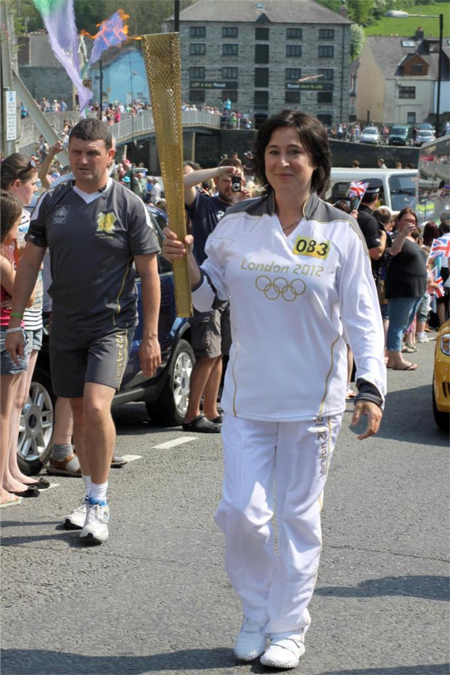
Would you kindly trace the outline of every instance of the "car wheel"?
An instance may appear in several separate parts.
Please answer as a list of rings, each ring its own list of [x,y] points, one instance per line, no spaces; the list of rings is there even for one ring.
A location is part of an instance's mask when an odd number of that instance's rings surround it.
[[[444,431],[449,432],[450,428],[450,414],[445,412],[439,411],[437,407],[435,395],[434,384],[434,380],[433,378],[432,395],[433,413],[435,421],[437,425],[440,429]]]
[[[52,448],[54,420],[54,406],[56,399],[53,394],[50,377],[45,371],[37,367],[33,375],[28,400],[22,410],[20,422],[17,453],[19,466],[22,472],[28,475],[35,475],[41,470],[49,458]]]
[[[189,401],[190,379],[195,359],[194,353],[190,344],[185,340],[181,339],[178,344],[175,350],[171,361],[167,378],[162,391],[157,401],[146,404],[148,413],[154,422],[163,426],[177,426],[181,425],[186,413]]]

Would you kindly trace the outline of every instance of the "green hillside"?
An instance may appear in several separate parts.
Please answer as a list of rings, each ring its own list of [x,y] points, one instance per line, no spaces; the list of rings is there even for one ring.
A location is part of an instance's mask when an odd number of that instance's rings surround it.
[[[377,35],[389,36],[392,35],[397,35],[406,37],[413,36],[416,30],[420,26],[424,31],[426,37],[439,37],[439,18],[425,18],[413,17],[402,19],[395,19],[384,17],[382,19],[364,28],[366,36]],[[420,5],[404,8],[408,13],[433,15],[444,14],[444,37],[450,38],[450,18],[449,3],[440,3]]]

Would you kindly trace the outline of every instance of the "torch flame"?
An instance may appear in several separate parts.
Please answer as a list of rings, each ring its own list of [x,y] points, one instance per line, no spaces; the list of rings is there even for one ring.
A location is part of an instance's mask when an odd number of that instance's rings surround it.
[[[95,40],[101,41],[108,47],[117,45],[129,39],[140,40],[141,37],[128,37],[129,27],[126,23],[126,20],[130,18],[123,9],[119,9],[113,16],[99,24],[97,24],[99,31],[94,35],[89,34],[86,30],[82,30],[81,34]]]

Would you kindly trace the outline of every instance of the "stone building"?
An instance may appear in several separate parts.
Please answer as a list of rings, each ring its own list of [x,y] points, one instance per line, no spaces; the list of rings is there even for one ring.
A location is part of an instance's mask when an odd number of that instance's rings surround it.
[[[350,20],[343,14],[338,14],[310,0],[200,0],[180,13],[180,34],[182,57],[182,99],[190,103],[222,107],[224,101],[230,100],[234,110],[257,115],[262,119],[286,107],[298,107],[317,116],[328,125],[348,120],[349,110]],[[163,31],[173,30],[172,17],[163,24]],[[299,80],[318,75],[322,77],[299,82]]]
[[[42,30],[27,35],[18,39],[18,57],[19,75],[35,100],[45,97],[51,100],[62,98],[67,102],[68,106],[72,108],[74,92],[72,83],[62,65],[55,57],[50,45],[47,32]]]
[[[424,122],[430,114],[436,113],[437,105],[439,45],[438,39],[426,38],[419,28],[414,37],[380,36],[368,37],[359,59],[359,67],[357,77],[357,115],[359,119],[369,118],[377,123],[394,124],[412,124]],[[442,52],[440,114],[450,111],[450,39],[444,38]]]

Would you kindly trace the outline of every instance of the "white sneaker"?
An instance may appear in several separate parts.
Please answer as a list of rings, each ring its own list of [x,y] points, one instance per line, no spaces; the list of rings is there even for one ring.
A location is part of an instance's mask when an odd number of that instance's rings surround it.
[[[271,643],[269,647],[262,656],[260,660],[261,664],[271,667],[282,669],[292,669],[298,666],[300,657],[305,653],[305,646],[300,636],[273,635],[271,639]]]
[[[83,497],[81,501],[79,506],[72,511],[65,519],[63,525],[64,529],[82,529],[84,525],[86,519],[87,509],[87,497]]]
[[[247,661],[251,661],[255,659],[265,651],[267,643],[267,638],[265,634],[265,630],[266,622],[262,623],[245,616],[243,623],[235,642],[234,651],[236,657],[240,660]]]
[[[109,534],[108,530],[109,514],[109,508],[108,504],[93,503],[88,499],[87,506],[87,512],[84,526],[80,534],[80,538],[84,539],[88,543],[102,543],[107,540]]]
[[[417,336],[416,339],[417,342],[420,343],[428,343],[432,341],[428,338],[429,337],[424,336]]]

